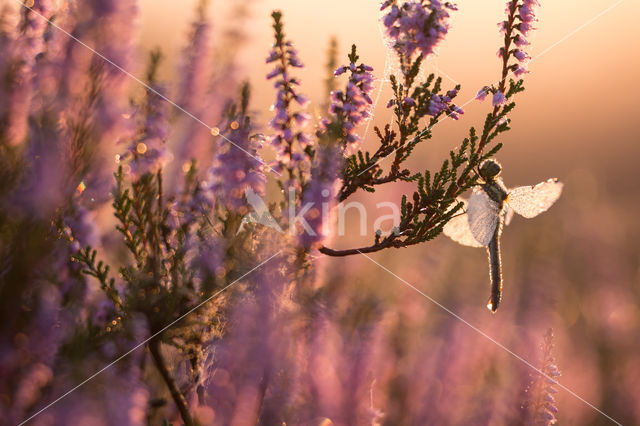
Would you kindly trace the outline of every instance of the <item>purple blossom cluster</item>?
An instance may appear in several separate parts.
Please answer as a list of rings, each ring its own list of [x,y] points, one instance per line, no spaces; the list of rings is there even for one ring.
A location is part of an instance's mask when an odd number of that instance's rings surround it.
[[[7,75],[8,81],[0,86],[0,97],[5,97],[8,101],[0,105],[0,128],[5,127],[6,131],[5,136],[9,144],[17,145],[23,142],[27,134],[28,121],[35,79],[32,70],[35,66],[37,57],[44,49],[44,35],[47,25],[43,18],[49,18],[53,12],[52,3],[48,0],[44,0],[23,11],[21,18],[20,28],[17,37],[11,33],[4,33],[0,28],[0,75]],[[11,108],[7,108],[10,104]]]
[[[215,200],[229,210],[243,214],[247,212],[245,197],[245,191],[250,188],[257,194],[264,194],[265,177],[261,169],[261,161],[258,155],[258,150],[262,147],[259,138],[251,137],[251,128],[248,118],[243,117],[242,122],[232,121],[229,126],[230,130],[226,137],[229,141],[222,138],[219,146],[215,164],[210,170],[210,179],[206,189],[210,192],[211,201]]]
[[[220,97],[211,93],[212,56],[211,29],[210,23],[205,15],[204,2],[200,2],[196,17],[192,23],[185,45],[181,53],[181,61],[178,68],[179,79],[177,83],[176,96],[176,103],[203,122],[208,123],[218,121],[220,116],[219,104],[224,103]],[[185,114],[180,114],[176,119],[174,130],[176,143],[172,147],[175,162],[169,163],[166,174],[176,182],[182,174],[182,165],[196,158],[210,158],[212,154],[211,134],[207,128],[200,122]]]
[[[95,426],[106,426],[114,424],[129,426],[141,426],[146,424],[147,409],[151,393],[144,381],[144,351],[135,351],[128,357],[107,370],[102,374],[58,403],[52,406],[33,419],[33,423],[39,425],[68,424],[78,423]],[[55,396],[67,391],[78,382],[74,378],[88,371],[96,371],[104,366],[112,359],[148,337],[148,328],[143,319],[136,316],[125,329],[114,332],[111,340],[95,348],[90,357],[77,360],[74,364],[66,365],[56,371],[57,380],[53,384],[51,390]],[[38,401],[35,407],[39,408],[45,401]]]
[[[207,372],[208,377],[201,397],[194,401],[192,409],[201,422],[211,424],[254,424],[259,417],[264,424],[276,424],[282,417],[282,410],[286,403],[281,398],[294,396],[290,393],[290,386],[295,384],[288,381],[293,375],[286,371],[286,360],[292,355],[291,351],[294,347],[292,330],[286,318],[294,314],[281,304],[286,297],[283,287],[285,281],[282,271],[292,272],[282,257],[277,257],[260,269],[247,281],[255,288],[254,297],[241,298],[231,311],[229,325],[230,331],[224,339],[212,342],[208,352],[215,353],[215,365],[209,365],[214,369]],[[282,385],[268,386],[267,381],[275,380]],[[273,247],[282,241],[274,242]]]
[[[344,140],[350,144],[354,144],[362,140],[356,131],[357,126],[364,121],[370,118],[372,113],[372,100],[370,96],[374,88],[373,84],[375,79],[372,73],[373,68],[364,64],[357,65],[352,61],[349,66],[342,66],[335,71],[334,75],[339,76],[347,72],[350,72],[349,80],[344,91],[339,90],[331,92],[331,103],[329,108],[329,112],[335,115],[344,130]]]
[[[495,107],[500,107],[506,103],[506,98],[504,94],[500,91],[495,91],[492,97],[492,105]],[[485,87],[479,91],[476,97],[478,100],[483,101],[487,96],[489,92],[489,88]]]
[[[531,31],[535,29],[534,25],[537,20],[534,8],[540,4],[537,0],[510,0],[506,5],[506,11],[507,19],[499,23],[500,32],[504,34],[505,38],[505,43],[498,51],[498,57],[502,59],[503,63],[503,72],[502,79],[497,87],[491,86],[485,86],[478,91],[476,99],[483,102],[489,94],[493,94],[492,99],[492,105],[496,108],[503,106],[507,100],[505,94],[505,81],[511,73],[518,78],[527,73],[526,64],[530,58],[523,48],[530,44],[527,39]],[[516,59],[516,63],[510,63],[511,56]]]
[[[464,111],[456,105],[452,103],[454,98],[458,95],[458,89],[453,89],[448,91],[443,95],[433,94],[429,101],[428,114],[432,116],[436,116],[444,112],[446,112],[450,118],[457,120],[461,114],[464,114]]]
[[[109,61],[125,69],[131,69],[133,64],[133,41],[136,34],[137,4],[131,0],[113,1],[90,1],[69,5],[47,2],[51,8],[44,13],[29,12],[33,19],[38,19],[45,28],[40,41],[41,47],[32,66],[34,96],[30,100],[29,123],[55,123],[55,126],[35,125],[28,137],[29,150],[46,165],[55,164],[55,169],[46,171],[52,181],[64,182],[71,191],[82,181],[87,185],[83,198],[100,202],[106,201],[113,174],[109,167],[118,151],[116,142],[131,139],[135,129],[134,122],[125,117],[129,111],[128,92],[130,79]],[[84,46],[54,26],[46,24],[46,18],[53,18],[56,25],[83,42]],[[57,157],[74,153],[73,161],[60,161]],[[94,54],[87,46],[101,53],[108,61]],[[40,144],[40,138],[46,138],[46,144]],[[34,2],[34,12],[40,3]],[[36,132],[46,133],[37,137]]]
[[[535,29],[534,25],[537,20],[535,13],[535,7],[540,5],[538,0],[512,0],[507,3],[506,7],[507,19],[499,24],[501,32],[507,35],[508,39],[511,40],[516,47],[510,50],[510,43],[508,43],[498,51],[498,56],[506,61],[512,56],[516,59],[518,63],[512,65],[510,69],[517,78],[528,72],[525,64],[531,57],[522,49],[529,44],[528,38],[531,31]]]
[[[148,173],[155,173],[166,165],[169,155],[166,144],[170,129],[169,124],[169,105],[157,94],[150,91],[147,94],[147,102],[143,109],[144,116],[140,136],[134,139],[129,145],[128,150],[120,159],[130,159],[128,164],[126,170],[131,176],[133,180],[138,180],[142,176]],[[161,84],[154,84],[154,89],[159,93],[165,93],[166,89]]]
[[[68,100],[69,104],[64,112],[69,115],[63,118],[68,127],[73,127],[89,111],[93,113],[92,118],[96,133],[101,135],[104,139],[117,140],[121,137],[123,132],[132,130],[123,116],[128,106],[123,95],[127,90],[130,79],[111,63],[128,70],[133,66],[133,43],[137,30],[138,6],[136,0],[119,0],[115,1],[91,0],[69,8],[68,23],[71,33],[107,58],[109,62],[95,55],[86,48],[59,31],[54,31],[55,37],[52,41],[63,54],[60,59],[52,56],[48,58],[63,83],[58,95],[58,101]],[[95,95],[88,99],[91,103],[87,105],[86,95]]]
[[[459,87],[457,87],[448,91],[444,94],[440,94],[430,93],[427,102],[427,115],[435,117],[445,112],[451,119],[458,120],[460,115],[464,114],[464,110],[453,103],[453,99],[459,94]],[[407,108],[415,108],[417,104],[416,100],[408,95],[402,101],[402,107]],[[387,104],[387,108],[391,108],[398,103],[395,99],[391,99]]]
[[[395,49],[409,59],[417,50],[424,58],[435,52],[437,46],[444,38],[448,31],[448,25],[449,11],[457,10],[457,6],[449,2],[444,2],[437,0],[411,0],[398,2],[397,0],[385,0],[381,6],[381,11],[389,10],[382,19],[387,35],[391,40]]]
[[[498,91],[494,88],[487,86],[485,86],[479,90],[475,98],[480,101],[484,101],[490,93],[493,93],[492,98],[492,105],[495,107],[500,107],[506,103],[506,98],[504,94],[500,91]]]
[[[288,169],[290,173],[296,168],[300,167],[305,160],[304,150],[311,142],[309,135],[302,130],[311,118],[304,110],[309,102],[308,98],[297,91],[296,87],[300,85],[300,81],[291,75],[291,68],[302,68],[303,66],[293,45],[290,41],[285,40],[279,13],[274,11],[276,40],[266,62],[275,64],[274,68],[267,76],[267,80],[274,80],[274,86],[277,90],[276,100],[272,107],[275,116],[269,121],[269,126],[274,132],[270,139],[271,146],[276,150],[277,158],[276,170]],[[294,101],[302,110],[292,112]],[[299,151],[294,146],[294,141],[298,141]]]
[[[0,329],[0,377],[0,392],[6,396],[0,404],[0,421],[4,424],[17,424],[22,420],[24,415],[34,404],[38,404],[54,376],[53,362],[65,331],[59,327],[71,325],[60,318],[61,296],[57,288],[51,283],[30,286],[34,293],[33,297],[23,302],[28,304],[19,307],[3,306],[3,325]],[[23,321],[23,327],[18,333],[6,327],[13,323],[14,328],[17,320]],[[29,308],[28,315],[24,313],[25,308]]]

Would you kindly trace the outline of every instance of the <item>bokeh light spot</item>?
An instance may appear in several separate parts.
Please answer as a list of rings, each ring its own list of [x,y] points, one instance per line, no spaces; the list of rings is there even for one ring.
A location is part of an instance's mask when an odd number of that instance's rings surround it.
[[[139,142],[136,148],[136,150],[139,154],[143,154],[147,151],[147,147],[146,144],[145,144],[141,142],[140,144]]]

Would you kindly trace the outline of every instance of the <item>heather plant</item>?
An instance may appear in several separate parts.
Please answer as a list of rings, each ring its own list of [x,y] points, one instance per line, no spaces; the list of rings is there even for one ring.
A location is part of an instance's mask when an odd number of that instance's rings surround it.
[[[544,372],[545,376],[536,376],[532,381],[527,390],[530,398],[524,406],[528,416],[528,423],[538,425],[551,425],[557,423],[556,414],[558,411],[554,394],[558,393],[558,389],[554,386],[556,378],[561,375],[552,352],[553,348],[553,332],[549,328],[544,337],[544,342],[541,346],[542,350],[541,370]]]
[[[467,376],[479,382],[494,371],[495,354],[479,351],[476,360],[463,356],[474,349],[459,329],[462,325],[415,314],[415,301],[406,300],[391,309],[377,296],[342,286],[334,271],[323,271],[322,257],[340,257],[424,244],[441,234],[448,221],[464,212],[459,197],[479,183],[480,165],[500,152],[499,136],[509,130],[516,96],[524,90],[527,39],[535,22],[535,0],[510,0],[507,4],[497,81],[480,88],[476,99],[492,98],[483,122],[473,128],[436,170],[411,170],[407,164],[443,120],[461,118],[460,85],[449,87],[435,73],[421,78],[425,65],[449,31],[449,18],[458,8],[450,2],[385,0],[380,7],[386,40],[398,66],[390,75],[392,124],[375,128],[375,145],[362,138],[363,125],[374,118],[376,71],[362,60],[354,44],[342,66],[333,40],[329,52],[326,109],[314,122],[298,71],[304,65],[293,41],[287,36],[282,12],[272,12],[274,41],[265,61],[272,67],[265,79],[276,91],[268,121],[251,108],[251,87],[239,78],[239,66],[224,44],[239,45],[244,36],[233,27],[215,44],[206,14],[207,1],[200,2],[180,59],[178,82],[160,78],[161,50],[150,51],[141,80],[133,81],[136,2],[123,0],[81,2],[25,2],[14,25],[14,11],[3,11],[0,32],[0,289],[1,418],[6,423],[81,424],[428,424],[454,419],[458,423],[491,423],[509,410],[490,397],[452,414],[442,400],[469,397],[464,388],[437,389]],[[398,198],[400,215],[391,233],[377,228],[367,246],[344,249],[328,248],[337,206],[359,192],[371,197],[379,187],[403,182],[414,188]],[[550,385],[542,379],[531,385],[527,417],[553,424],[556,409]],[[550,336],[545,337],[544,374],[557,377]],[[512,388],[520,384],[506,373],[492,381]],[[239,23],[246,17],[246,4],[231,11]],[[430,341],[406,337],[422,329],[429,331]]]
[[[415,182],[417,190],[402,197],[400,222],[389,235],[383,237],[379,229],[371,245],[353,249],[338,250],[322,247],[321,252],[334,257],[374,252],[390,248],[401,248],[429,241],[441,233],[444,226],[463,206],[455,201],[458,196],[477,184],[479,176],[475,171],[483,161],[495,155],[503,145],[495,142],[496,137],[510,128],[508,115],[515,107],[514,96],[524,90],[522,79],[516,81],[510,78],[521,66],[526,57],[519,49],[511,49],[515,38],[523,40],[530,27],[526,22],[531,22],[533,15],[522,18],[520,9],[530,10],[532,4],[514,1],[507,4],[507,20],[500,25],[505,36],[504,46],[500,48],[502,63],[501,77],[497,84],[481,88],[481,93],[494,93],[493,108],[487,115],[480,133],[472,126],[458,149],[452,151],[439,170],[419,172],[412,171],[403,166],[417,145],[432,138],[434,126],[447,118],[458,119],[463,110],[453,103],[460,89],[458,85],[444,92],[442,78],[431,74],[423,82],[418,79],[422,63],[434,50],[447,32],[449,12],[457,8],[449,2],[405,2],[401,4],[391,1],[382,2],[381,10],[385,12],[382,20],[399,64],[399,75],[389,75],[394,96],[386,106],[393,109],[394,126],[388,125],[382,129],[374,128],[380,144],[374,152],[359,150],[347,158],[339,192],[339,200],[343,201],[359,190],[374,192],[379,186],[394,182]],[[382,164],[389,157],[390,164]]]

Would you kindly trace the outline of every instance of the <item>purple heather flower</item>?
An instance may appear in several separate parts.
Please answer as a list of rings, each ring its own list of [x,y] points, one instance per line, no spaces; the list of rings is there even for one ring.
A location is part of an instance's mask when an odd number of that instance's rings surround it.
[[[527,69],[522,66],[518,65],[514,70],[513,73],[516,77],[520,77],[520,76],[529,72]]]
[[[292,117],[297,125],[304,128],[311,118],[310,114],[299,112],[295,112]]]
[[[476,99],[480,101],[484,101],[486,98],[489,92],[490,87],[485,86],[479,90],[476,96]]]
[[[460,115],[464,114],[464,110],[463,110],[459,107],[455,105],[452,105],[451,109],[448,115],[451,118],[455,120],[458,120]]]
[[[371,117],[371,107],[373,102],[370,96],[374,88],[373,83],[375,79],[371,71],[374,69],[364,64],[357,65],[352,63],[348,66],[343,66],[337,69],[334,75],[340,75],[349,71],[350,75],[345,91],[339,90],[331,93],[331,103],[329,109],[330,113],[336,115],[345,132],[345,140],[349,143],[354,143],[359,142],[361,138],[356,132],[357,126],[367,119]]]
[[[428,110],[427,114],[435,117],[444,112],[450,117],[457,120],[460,114],[464,114],[463,110],[451,102],[452,100],[458,94],[459,86],[454,89],[450,90],[444,95],[432,94],[429,100]]]
[[[513,54],[515,54],[514,55],[518,61],[522,62],[529,58],[529,56],[523,51],[519,49],[516,49]]]
[[[386,33],[397,51],[407,57],[411,57],[416,51],[426,57],[433,53],[437,45],[446,35],[448,31],[449,10],[457,10],[456,6],[448,2],[442,2],[438,0],[424,1],[410,0],[399,6],[390,2],[383,3],[381,7],[382,11],[389,9],[383,17],[382,22],[386,29]]]
[[[521,34],[517,34],[514,38],[514,42],[516,46],[520,47],[525,46],[530,44]]]
[[[266,76],[267,79],[271,79],[281,74],[282,74],[282,68],[280,67],[276,67],[269,73]],[[284,85],[280,82],[277,82],[276,85],[278,86],[280,86]]]
[[[535,28],[528,22],[521,22],[521,23],[516,26],[516,27],[520,32],[523,36],[527,36],[529,32],[530,31]]]
[[[528,22],[537,21],[534,13],[533,6],[539,4],[536,2],[530,2],[524,1],[522,5],[520,6],[519,11],[519,16],[523,22]]]
[[[280,59],[281,55],[282,54],[278,51],[272,50],[266,60],[266,63],[271,63],[276,61]]]
[[[436,116],[446,110],[448,106],[439,95],[433,95],[430,99],[429,103],[428,112],[429,115]]]
[[[297,56],[295,56],[291,55],[289,58],[289,65],[293,66],[294,67],[302,68],[304,66]],[[294,52],[296,51],[292,50],[290,51],[296,53]]]
[[[503,93],[498,91],[494,94],[492,102],[493,106],[496,107],[503,105],[506,101],[506,99]]]

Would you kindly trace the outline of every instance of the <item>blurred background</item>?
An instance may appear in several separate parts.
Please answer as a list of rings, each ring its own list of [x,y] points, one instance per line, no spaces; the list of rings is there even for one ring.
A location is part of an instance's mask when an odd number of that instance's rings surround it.
[[[525,79],[526,91],[518,97],[516,110],[511,116],[513,129],[502,137],[504,147],[498,156],[504,167],[504,181],[510,187],[537,183],[555,176],[565,183],[564,195],[550,211],[531,221],[517,217],[504,233],[503,252],[505,285],[503,305],[494,316],[485,307],[488,294],[487,260],[484,250],[461,247],[443,237],[421,246],[375,254],[372,258],[529,361],[538,362],[540,344],[547,328],[554,328],[557,365],[563,373],[560,382],[620,422],[640,424],[640,246],[638,165],[640,150],[640,123],[637,106],[640,89],[639,25],[640,5],[639,1],[542,1],[537,32],[532,38],[530,73]],[[275,92],[263,80],[269,69],[264,61],[271,44],[270,11],[283,10],[286,32],[294,41],[306,66],[300,73],[303,91],[312,98],[312,111],[318,111],[325,97],[326,53],[330,36],[338,37],[341,64],[353,42],[357,44],[362,61],[373,66],[382,90],[373,125],[384,125],[390,118],[385,106],[390,94],[385,78],[390,70],[379,27],[377,3],[370,0],[278,1],[242,1],[248,14],[244,22],[245,45],[226,47],[239,53],[240,73],[253,84],[253,106],[264,124]],[[524,364],[451,316],[362,255],[346,258],[320,260],[328,266],[325,279],[345,287],[345,292],[370,295],[392,311],[405,326],[407,346],[423,340],[432,343],[431,350],[445,355],[456,345],[469,356],[490,362],[462,363],[451,357],[463,376],[478,378],[478,387],[494,394],[481,396],[497,408],[500,398],[518,391],[509,388],[510,378],[530,373]],[[440,54],[428,60],[427,71],[443,76],[445,86],[463,85],[458,104],[474,98],[478,89],[497,80],[500,65],[496,55],[500,42],[497,23],[503,19],[504,0],[476,1],[457,1],[460,10],[452,16],[450,34],[440,46]],[[176,74],[175,57],[182,47],[197,1],[142,0],[142,50],[160,46],[169,57],[162,71],[168,78]],[[473,101],[464,107],[465,113],[458,122],[446,120],[437,127],[433,139],[419,147],[412,164],[418,170],[439,165],[448,151],[459,144],[471,125],[480,127],[490,104]],[[563,390],[557,395],[560,424],[608,424],[608,419]],[[444,374],[430,383],[432,402],[468,406],[477,395],[460,383],[450,382]],[[212,1],[207,11],[218,34],[227,30],[223,16],[240,1]],[[353,199],[366,202],[375,213],[375,203],[385,201],[399,202],[401,186],[380,189],[374,196],[356,194]],[[343,248],[370,244],[371,236],[359,237],[354,217],[352,235],[334,240],[333,246]],[[370,130],[364,146],[376,146]],[[443,415],[452,425],[466,420]],[[370,235],[374,218],[371,214],[367,228]]]
[[[640,4],[637,0],[547,1],[538,10],[539,26],[532,38],[530,73],[525,79],[526,92],[518,96],[510,131],[501,137],[504,147],[498,156],[504,168],[504,182],[510,187],[534,184],[555,176],[565,183],[564,195],[548,212],[530,221],[516,217],[503,236],[504,294],[502,306],[494,316],[485,307],[490,290],[485,250],[462,247],[442,236],[424,245],[361,256],[333,259],[317,256],[328,295],[339,336],[326,350],[327,383],[338,383],[351,372],[349,361],[359,362],[360,350],[388,362],[376,361],[379,370],[365,372],[370,385],[370,401],[358,401],[372,409],[385,406],[386,424],[517,424],[533,369],[405,284],[409,283],[532,364],[543,368],[541,346],[546,330],[553,328],[555,364],[562,372],[560,382],[622,424],[640,424],[640,246],[638,163],[640,156],[640,119],[637,106],[640,89],[639,25]],[[210,0],[206,11],[215,33],[213,60],[234,56],[237,67],[236,80],[249,80],[253,93],[252,107],[264,127],[276,92],[263,79],[270,69],[264,62],[272,43],[271,11],[278,8],[284,13],[285,31],[294,42],[306,67],[297,74],[302,81],[301,91],[312,99],[310,110],[320,116],[326,96],[327,54],[330,37],[338,38],[340,63],[344,63],[351,44],[356,43],[362,61],[374,66],[380,95],[371,126],[361,128],[365,146],[374,149],[373,125],[384,126],[391,118],[385,106],[390,96],[388,74],[395,71],[382,39],[377,2],[370,0],[279,1],[257,0]],[[439,46],[440,53],[426,61],[425,72],[440,75],[446,88],[463,85],[457,100],[466,112],[459,121],[445,120],[436,127],[433,139],[419,146],[410,163],[415,170],[439,167],[444,157],[467,135],[469,126],[480,127],[491,105],[472,100],[479,89],[499,79],[500,64],[496,56],[501,40],[497,24],[504,18],[504,0],[458,0],[459,11],[452,15],[450,34]],[[173,82],[179,71],[180,57],[200,0],[142,0],[138,67],[131,71],[141,77],[149,50],[160,46],[167,58],[162,64],[161,76]],[[412,191],[411,186],[389,185],[372,194],[356,193],[351,199],[368,205],[367,235],[360,237],[358,216],[350,213],[346,235],[330,241],[332,249],[371,245],[376,214],[389,214],[375,207],[384,200],[399,203],[402,193]],[[555,396],[561,425],[607,424],[611,421],[574,395],[562,390]],[[384,339],[349,331],[366,328],[379,319]]]

